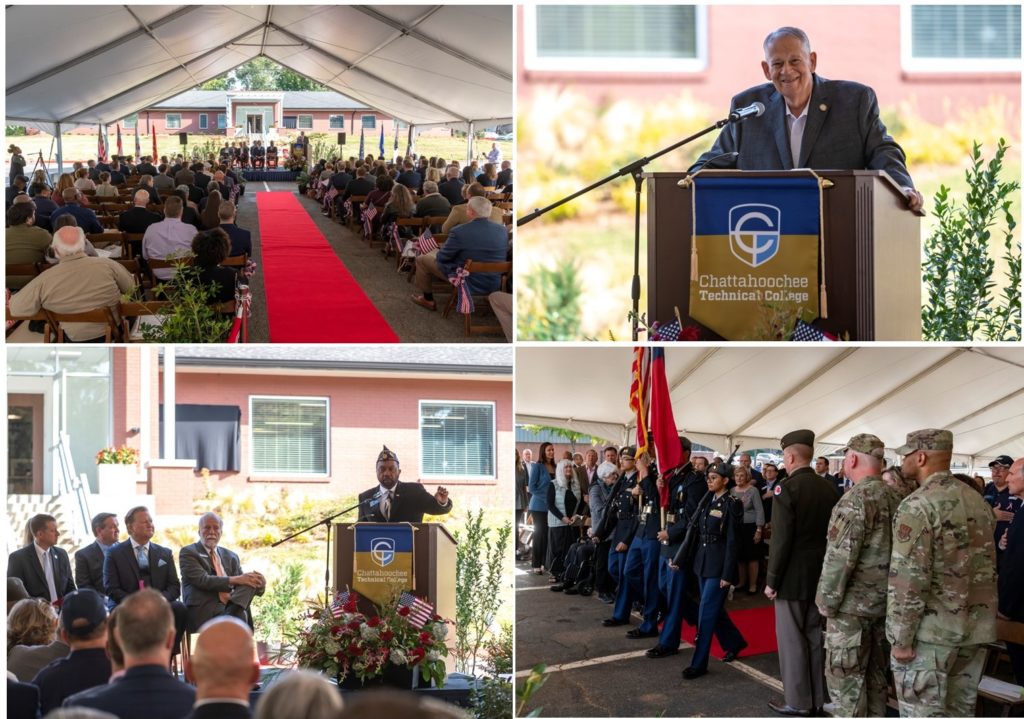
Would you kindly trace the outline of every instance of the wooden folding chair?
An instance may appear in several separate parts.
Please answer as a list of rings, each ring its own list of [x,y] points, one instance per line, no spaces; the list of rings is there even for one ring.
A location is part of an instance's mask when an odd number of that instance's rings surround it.
[[[132,321],[144,316],[158,316],[162,310],[171,303],[167,301],[136,301],[134,302],[121,302],[119,312],[122,319],[122,334],[125,342],[141,342],[145,340],[140,333],[136,334],[133,330],[138,330],[138,322],[134,323],[134,328]]]
[[[112,307],[105,306],[88,311],[73,313],[59,313],[42,308],[49,324],[55,331],[55,343],[64,343],[64,330],[61,323],[102,323],[106,325],[105,332],[105,343],[122,342],[122,334],[121,327],[115,316]]]
[[[988,651],[983,672],[983,680],[996,672],[1000,663],[1004,658],[1006,649],[1005,642],[1024,644],[1024,623],[997,619],[996,624],[997,642],[985,645],[981,651]],[[1016,717],[1018,710],[1024,707],[1024,688],[1017,687],[1018,691],[1014,698],[1009,698],[979,686],[976,703],[976,716],[986,716],[982,704],[983,700],[999,705],[1002,709],[1001,717],[1010,717],[1012,711]]]
[[[96,216],[101,226],[106,229],[117,229],[119,222],[119,215],[112,215],[102,214]]]
[[[122,233],[124,243],[129,253],[126,257],[133,258],[141,255],[141,250],[144,233]]]
[[[105,248],[111,245],[119,245],[121,248],[121,257],[127,259],[131,257],[130,247],[121,232],[106,232],[102,233],[90,233],[86,237],[96,248]]]
[[[361,221],[361,217],[360,213],[362,204],[366,201],[366,195],[362,195],[358,196],[349,196],[349,202],[351,203],[352,211],[346,220],[346,224],[349,229],[354,231],[355,223]]]
[[[124,267],[127,271],[133,275],[140,292],[143,290],[144,280],[145,279],[143,269],[139,261],[136,259],[119,258],[114,260]]]
[[[225,267],[240,268],[244,268],[248,260],[248,255],[244,252],[243,254],[230,256],[226,258],[220,264]]]
[[[5,277],[26,277],[33,278],[41,272],[40,263],[15,263],[15,264],[6,264]]]
[[[507,286],[508,275],[512,269],[512,262],[483,263],[467,260],[464,267],[469,273],[501,273],[501,285],[500,289],[505,290]],[[465,326],[465,333],[467,337],[477,334],[503,334],[500,325],[474,325],[472,321],[472,313],[463,313]],[[454,291],[442,315],[447,318],[457,305],[459,291]],[[474,295],[474,303],[487,297],[485,295]]]
[[[25,316],[13,315],[8,306],[6,309],[6,321],[15,323],[11,327],[6,330],[6,335],[8,336],[15,331],[22,322],[40,321],[44,323],[44,343],[50,343],[52,335],[52,328],[49,323],[49,320],[45,312],[41,310],[31,315]]]
[[[407,227],[413,228],[414,234],[418,235],[424,225],[424,218],[400,218],[395,221],[399,232],[399,248],[395,247],[391,237],[387,237],[383,238],[385,242],[384,252],[385,258],[389,258],[392,251],[395,250],[396,268],[400,268],[402,261],[402,251],[406,242],[410,238],[403,237],[402,228]]]
[[[194,258],[190,255],[185,255],[180,257],[169,259],[146,259],[144,268],[145,276],[148,280],[150,289],[161,283],[171,281],[157,278],[155,274],[155,270],[166,269],[176,270],[180,265],[191,266]]]

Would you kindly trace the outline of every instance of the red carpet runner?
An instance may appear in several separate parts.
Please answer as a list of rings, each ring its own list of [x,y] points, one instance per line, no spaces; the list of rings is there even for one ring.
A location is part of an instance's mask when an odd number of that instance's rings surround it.
[[[761,607],[742,610],[728,611],[729,616],[745,639],[749,646],[740,653],[740,658],[762,654],[778,652],[775,628],[774,607],[769,605]],[[682,634],[683,640],[693,645],[697,630],[684,622]],[[712,638],[711,655],[719,659],[725,655],[716,638]]]
[[[270,341],[277,343],[357,343],[398,342],[397,336],[339,259],[296,196],[289,192],[257,192],[256,199],[258,208],[263,277],[266,297]]]

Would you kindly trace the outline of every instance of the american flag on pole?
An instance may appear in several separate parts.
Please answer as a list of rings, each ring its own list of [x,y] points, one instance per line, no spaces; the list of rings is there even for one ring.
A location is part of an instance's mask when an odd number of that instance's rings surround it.
[[[403,250],[397,223],[390,223],[385,233],[390,239],[395,248],[397,254],[400,256]]]
[[[472,314],[476,308],[467,282],[470,272],[463,267],[456,269],[455,273],[448,277],[449,282],[453,285],[457,294],[457,301],[456,308],[459,313],[464,314]]]
[[[120,122],[116,126],[116,137],[117,153],[119,157],[123,156],[122,135],[121,137]]]
[[[434,239],[431,230],[427,226],[417,239],[415,246],[416,254],[424,254],[438,249],[438,245]]]
[[[138,132],[137,122],[136,120],[135,135],[135,158],[136,162],[141,162],[141,147],[140,140]]]
[[[415,596],[408,592],[403,592],[398,603],[400,607],[406,607],[409,609],[408,620],[411,625],[417,629],[421,629],[433,616],[434,611],[434,607],[428,602]]]
[[[340,618],[343,613],[343,605],[349,601],[350,597],[348,590],[337,594],[331,605],[331,613],[334,618]]]
[[[363,208],[362,213],[362,219],[364,236],[368,238],[372,237],[373,220],[378,214],[376,207],[371,203],[366,203]]]
[[[98,134],[97,157],[98,162],[104,161],[106,158],[106,154],[105,143],[103,135],[103,129],[102,125],[99,125]]]
[[[628,404],[636,419],[636,456],[638,457],[648,449],[647,440],[647,434],[649,402],[649,382],[650,358],[644,346],[634,347],[634,356],[631,368],[631,383]]]
[[[817,328],[812,325],[807,323],[802,320],[798,320],[792,336],[791,341],[806,341],[829,342],[836,341],[836,337]]]

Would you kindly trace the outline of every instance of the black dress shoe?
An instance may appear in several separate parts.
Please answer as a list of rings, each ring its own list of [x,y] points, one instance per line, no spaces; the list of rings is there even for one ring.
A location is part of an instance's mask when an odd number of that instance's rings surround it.
[[[560,582],[549,587],[550,591],[556,592],[560,592],[563,591],[563,586]]]
[[[626,625],[630,622],[627,621],[621,621],[615,618],[616,617],[612,617],[602,621],[602,626],[609,627],[613,627],[617,626]]]
[[[695,679],[708,673],[707,669],[696,668],[691,666],[684,669],[682,673],[683,678],[689,680]]]
[[[575,586],[571,586],[564,589],[564,594],[569,595],[579,595],[579,590]]]
[[[673,649],[659,644],[646,651],[646,656],[650,658],[661,658],[678,654],[678,649]]]
[[[723,662],[728,663],[732,662],[738,657],[739,653],[748,647],[748,644],[744,642],[744,644],[739,648],[735,650],[731,650],[726,652],[722,659]]]
[[[615,599],[611,594],[605,593],[599,593],[598,597],[601,602],[608,604],[614,603]]]
[[[787,716],[806,717],[810,717],[812,714],[810,710],[803,710],[794,708],[788,705],[779,704],[773,701],[769,701],[768,705],[771,710],[781,715]]]
[[[634,628],[626,633],[626,637],[635,639],[655,637],[659,635],[658,631],[641,632],[639,628]]]

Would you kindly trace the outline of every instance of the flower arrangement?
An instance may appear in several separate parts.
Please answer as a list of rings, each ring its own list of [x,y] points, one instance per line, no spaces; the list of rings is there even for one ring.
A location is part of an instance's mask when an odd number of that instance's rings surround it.
[[[334,677],[339,685],[352,675],[362,682],[381,676],[388,667],[418,668],[422,678],[443,687],[446,675],[444,658],[449,653],[445,642],[448,632],[448,621],[434,614],[419,627],[408,606],[401,605],[397,598],[379,607],[377,616],[368,616],[359,611],[357,595],[346,593],[337,595],[333,603],[322,605],[313,602],[306,618],[308,625],[298,638],[297,662],[300,667],[312,669]]]
[[[135,449],[127,446],[123,446],[119,448],[111,447],[107,447],[99,451],[96,456],[96,464],[100,465],[105,464],[126,465],[137,464],[139,460],[139,452]]]

